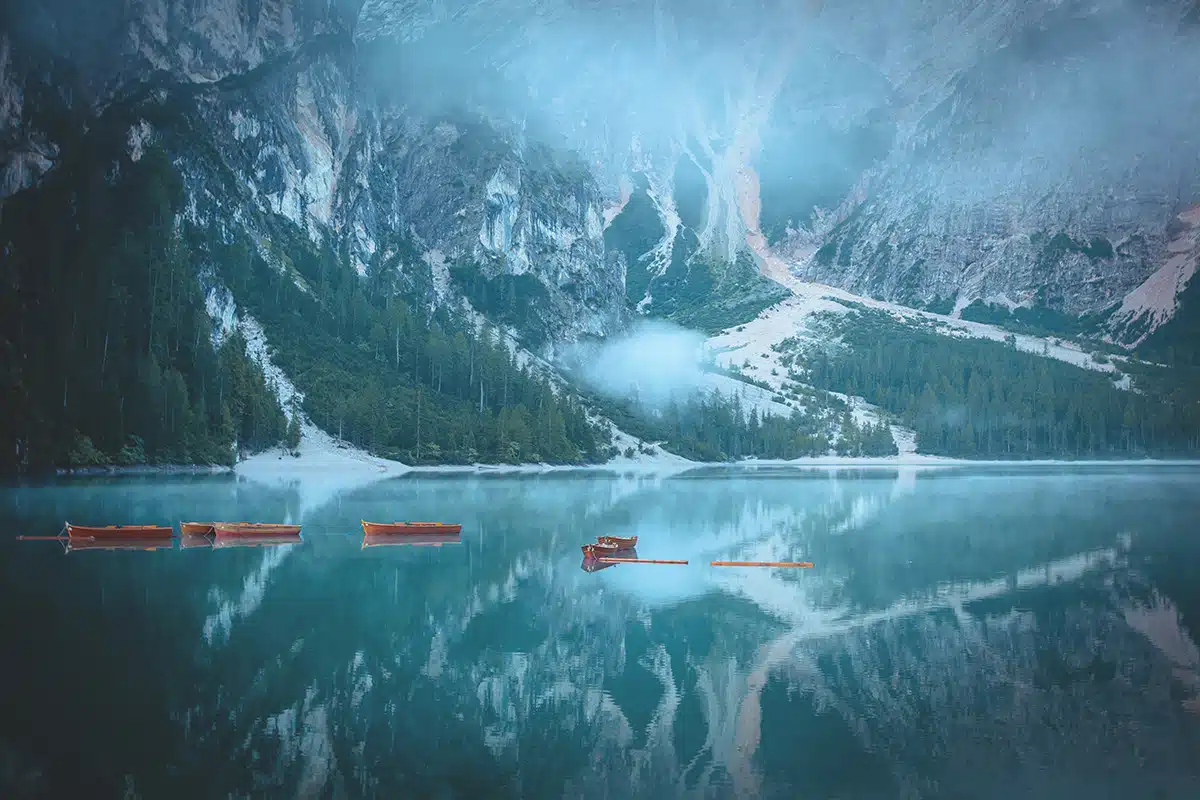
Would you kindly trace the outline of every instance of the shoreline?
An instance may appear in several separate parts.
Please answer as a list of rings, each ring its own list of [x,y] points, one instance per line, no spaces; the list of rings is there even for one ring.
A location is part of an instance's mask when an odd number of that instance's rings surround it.
[[[385,478],[411,474],[525,474],[559,472],[609,472],[672,473],[705,469],[805,468],[990,467],[1148,467],[1177,466],[1200,467],[1200,459],[1033,459],[1011,460],[976,459],[910,454],[890,457],[812,456],[795,459],[745,459],[738,461],[698,461],[619,458],[596,464],[561,464],[539,463],[499,464],[477,462],[471,464],[410,465],[379,458],[377,464],[366,464],[354,458],[356,465]],[[325,460],[283,457],[270,450],[251,457],[234,466],[173,464],[113,465],[55,469],[53,477],[145,477],[175,475],[216,475],[233,474],[250,478],[283,478],[298,473],[309,475],[326,470],[343,470],[345,465],[329,463]]]

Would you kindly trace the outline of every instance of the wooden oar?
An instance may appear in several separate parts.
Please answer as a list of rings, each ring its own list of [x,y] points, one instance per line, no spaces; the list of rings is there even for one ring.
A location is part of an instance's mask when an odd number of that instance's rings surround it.
[[[66,539],[69,537],[63,536],[30,536],[20,535],[15,538],[20,541],[61,541]]]
[[[685,565],[689,563],[687,560],[665,560],[643,559],[628,559],[599,557],[601,558],[595,559],[601,563],[612,564],[635,564],[639,563],[644,564],[668,564]]]
[[[743,562],[721,561],[712,561],[709,566],[744,567],[784,567],[813,568],[813,562]]]

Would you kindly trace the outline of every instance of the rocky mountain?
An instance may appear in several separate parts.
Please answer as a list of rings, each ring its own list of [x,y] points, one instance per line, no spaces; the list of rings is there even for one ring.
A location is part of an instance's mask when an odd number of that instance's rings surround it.
[[[60,0],[30,0],[11,9],[0,49],[0,126],[5,139],[3,195],[29,185],[54,164],[66,138],[56,106],[99,112],[124,99],[159,105],[187,96],[191,140],[177,142],[197,219],[263,228],[246,220],[255,214],[290,221],[314,241],[335,240],[361,272],[414,249],[443,290],[458,265],[460,291],[487,306],[485,288],[509,283],[524,305],[508,317],[538,343],[620,330],[629,305],[717,328],[783,297],[780,287],[759,280],[752,261],[780,257],[804,278],[903,304],[1039,306],[1074,315],[1108,312],[1166,261],[1170,219],[1200,199],[1198,61],[1192,3],[1163,0],[1141,9],[1122,2],[871,4],[704,3],[602,4],[571,0],[401,2],[394,0],[95,3],[79,14]],[[127,133],[132,148],[163,133],[139,117]],[[714,298],[729,312],[710,319],[694,310]],[[222,169],[236,186],[217,187]]]
[[[1100,334],[1134,346],[1175,316],[1195,269],[1194,206],[1200,203],[1200,63],[1194,2],[1164,0],[1137,7],[1125,0],[800,4],[780,0],[628,3],[562,0],[212,0],[205,2],[24,0],[6,6],[0,18],[0,222],[16,195],[37,194],[57,174],[56,202],[20,218],[99,217],[80,202],[136,172],[146,152],[163,153],[182,183],[174,219],[218,330],[270,293],[281,317],[266,327],[267,340],[299,336],[308,351],[330,351],[293,325],[304,304],[336,318],[339,380],[354,380],[349,361],[367,356],[401,373],[401,323],[392,301],[478,329],[483,318],[517,336],[525,350],[553,360],[572,342],[621,334],[639,314],[664,317],[711,334],[747,323],[809,281],[889,302],[986,322],[1034,322],[1061,335]],[[6,233],[7,286],[21,298],[49,253]],[[108,334],[96,339],[76,317],[58,358],[107,364]],[[32,409],[58,393],[68,406],[68,379],[50,376],[31,391],[20,367],[4,367],[13,393]],[[466,388],[453,398],[485,412],[487,392],[465,339]],[[442,390],[442,375],[415,356],[408,379]],[[307,393],[329,374],[293,352],[288,369],[308,368]],[[362,428],[388,414],[384,392],[359,414]],[[5,352],[28,354],[23,323],[13,322]],[[322,414],[340,429],[350,410],[330,400]],[[209,383],[184,365],[192,398]],[[489,381],[508,404],[507,378],[488,376]],[[339,270],[358,274],[359,291],[345,285]],[[43,311],[13,300],[31,320]]]

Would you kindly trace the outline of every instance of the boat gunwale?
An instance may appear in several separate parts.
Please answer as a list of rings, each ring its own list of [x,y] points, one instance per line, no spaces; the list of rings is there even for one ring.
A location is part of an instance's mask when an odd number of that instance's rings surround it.
[[[153,539],[157,540],[174,538],[175,532],[173,526],[147,525],[130,525],[90,526],[74,524],[66,522],[64,528],[68,539],[75,539],[79,540],[88,539]]]

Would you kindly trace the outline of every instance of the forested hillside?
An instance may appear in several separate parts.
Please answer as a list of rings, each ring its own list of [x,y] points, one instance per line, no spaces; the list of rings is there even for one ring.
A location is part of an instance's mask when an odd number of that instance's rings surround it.
[[[285,417],[259,369],[247,360],[244,343],[234,336],[215,349],[192,253],[174,224],[183,197],[180,179],[163,152],[150,150],[137,161],[119,157],[119,143],[97,136],[86,140],[37,188],[6,199],[0,224],[4,286],[0,294],[0,368],[4,413],[0,415],[0,471],[109,463],[233,463],[235,446],[252,450],[278,443],[285,431]]]
[[[988,340],[951,337],[901,324],[883,312],[864,310],[824,319],[831,345],[789,352],[793,366],[812,386],[858,395],[892,413],[916,430],[918,451],[940,455],[999,459],[1149,457],[1193,456],[1200,451],[1200,405],[1195,394],[1164,382],[1166,372],[1138,366],[1134,392],[1116,387],[1110,374],[1084,369],[1016,349],[1013,345]]]

